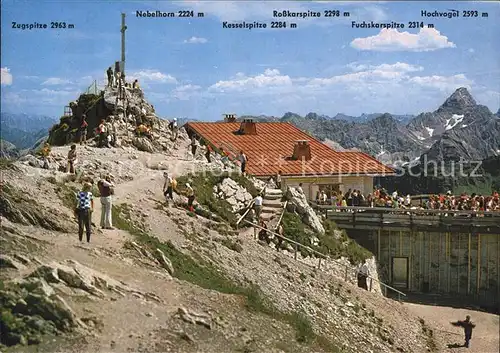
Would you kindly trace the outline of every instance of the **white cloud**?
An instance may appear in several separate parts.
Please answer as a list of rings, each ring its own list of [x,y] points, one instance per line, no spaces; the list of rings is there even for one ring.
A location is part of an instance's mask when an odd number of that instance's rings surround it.
[[[469,48],[468,51],[469,53],[473,53],[476,51],[472,48]]]
[[[443,91],[447,91],[461,87],[465,87],[470,89],[473,81],[468,79],[464,74],[458,74],[451,76],[426,76],[422,77],[418,76],[410,78],[409,82],[422,86],[426,87],[435,88]]]
[[[423,71],[424,67],[401,62],[391,64],[387,63],[377,65],[353,63],[347,66],[352,71],[329,77],[291,77],[282,73],[276,69],[266,69],[263,73],[251,76],[238,72],[232,79],[219,81],[209,87],[209,94],[227,94],[234,93],[247,96],[267,96],[289,101],[288,97],[297,96],[305,104],[311,101],[318,102],[329,97],[347,97],[352,101],[362,104],[364,100],[383,99],[388,102],[395,99],[404,99],[406,93],[411,94],[416,97],[420,96],[424,99],[431,99],[435,97],[436,91],[452,92],[459,87],[470,87],[475,83],[463,74],[459,74],[451,76],[415,76],[415,73]],[[297,102],[293,101],[289,103],[296,106]]]
[[[382,51],[386,52],[397,51],[411,51],[416,52],[431,51],[446,48],[454,48],[456,45],[434,28],[422,28],[416,35],[408,32],[400,32],[395,29],[382,29],[378,35],[362,38],[356,38],[351,42],[351,46],[356,49],[361,50]]]
[[[52,77],[47,79],[40,85],[66,85],[71,84],[73,83],[69,80],[56,77]]]
[[[186,40],[184,40],[184,43],[189,44],[203,44],[208,42],[207,38],[197,37],[194,36]]]
[[[398,62],[394,64],[367,65],[352,63],[346,66],[350,68],[354,71],[375,70],[385,71],[408,72],[422,71],[424,67],[420,66],[415,66],[410,64]]]
[[[172,99],[183,100],[188,100],[194,96],[199,95],[201,92],[201,86],[189,84],[179,86],[172,90],[170,95]]]
[[[2,67],[1,70],[1,85],[11,85],[13,81],[13,77],[11,73],[10,74],[10,69],[6,67]]]
[[[159,71],[151,70],[141,70],[139,71],[134,71],[127,75],[126,79],[129,81],[137,79],[140,81],[138,82],[144,81],[164,83],[177,83],[177,81],[174,77],[169,74],[165,74]]]
[[[219,92],[239,92],[248,90],[259,89],[265,90],[271,88],[288,87],[292,86],[292,79],[286,75],[281,75],[279,70],[275,69],[266,69],[263,74],[261,74],[254,76],[247,76],[242,73],[237,73],[235,77],[231,80],[223,81],[219,81],[215,84],[209,87],[209,90]]]

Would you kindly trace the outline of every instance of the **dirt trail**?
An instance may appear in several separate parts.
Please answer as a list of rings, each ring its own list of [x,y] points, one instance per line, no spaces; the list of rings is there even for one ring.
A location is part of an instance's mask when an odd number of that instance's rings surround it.
[[[417,315],[423,318],[431,327],[435,327],[435,333],[448,345],[463,345],[464,341],[463,329],[452,326],[449,322],[465,319],[466,315],[470,315],[473,322],[477,325],[473,332],[470,348],[458,347],[449,348],[445,347],[439,347],[440,352],[451,352],[490,353],[496,353],[500,351],[499,340],[499,316],[494,314],[471,310],[458,308],[407,303],[405,305]]]

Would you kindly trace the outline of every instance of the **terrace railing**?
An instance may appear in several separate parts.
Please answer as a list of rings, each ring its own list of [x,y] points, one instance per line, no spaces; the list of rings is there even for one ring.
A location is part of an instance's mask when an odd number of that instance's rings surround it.
[[[444,231],[449,230],[478,231],[476,232],[496,233],[500,234],[500,212],[496,211],[463,211],[459,210],[403,209],[373,207],[340,207],[329,205],[320,205],[312,203],[313,208],[319,213],[324,214],[326,218],[333,220],[340,226],[347,228],[362,228],[368,226],[376,228],[388,228],[395,227],[413,229],[425,228],[426,229],[433,228]]]

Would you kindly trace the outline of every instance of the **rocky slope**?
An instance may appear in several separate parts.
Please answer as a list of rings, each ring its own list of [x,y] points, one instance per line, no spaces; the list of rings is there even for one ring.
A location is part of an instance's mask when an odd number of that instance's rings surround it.
[[[318,259],[298,255],[298,261],[294,260],[293,252],[275,250],[259,244],[253,237],[253,230],[244,228],[236,232],[222,222],[190,214],[181,208],[164,206],[161,193],[164,169],[180,177],[188,173],[214,167],[201,160],[188,158],[188,140],[182,140],[177,149],[159,153],[141,152],[130,146],[111,149],[88,147],[79,148],[80,165],[77,180],[53,169],[45,170],[17,162],[2,166],[2,197],[0,201],[3,233],[2,284],[3,312],[2,323],[9,331],[11,342],[36,345],[41,351],[116,352],[126,351],[225,352],[393,352],[421,352],[440,344],[439,336],[430,338],[428,329],[405,306],[374,292],[368,293],[355,286],[352,268],[346,283],[344,267],[332,262],[317,268]],[[114,224],[117,229],[101,231],[95,228],[91,244],[79,244],[76,237],[76,225],[71,211],[72,189],[82,180],[96,179],[103,172],[112,172],[116,178]],[[52,148],[56,156],[66,156],[68,146]],[[94,222],[98,222],[100,204],[97,199]]]

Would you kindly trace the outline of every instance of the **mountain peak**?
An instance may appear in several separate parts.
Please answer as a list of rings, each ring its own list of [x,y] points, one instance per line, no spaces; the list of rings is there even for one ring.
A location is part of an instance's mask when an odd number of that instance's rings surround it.
[[[468,107],[475,106],[476,102],[474,99],[465,87],[460,87],[446,100],[442,107],[462,109]]]

